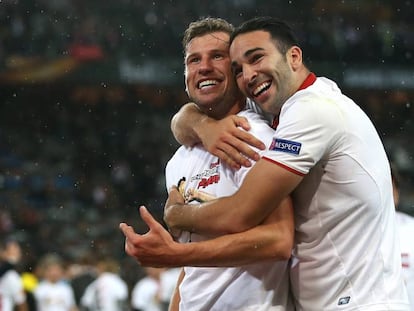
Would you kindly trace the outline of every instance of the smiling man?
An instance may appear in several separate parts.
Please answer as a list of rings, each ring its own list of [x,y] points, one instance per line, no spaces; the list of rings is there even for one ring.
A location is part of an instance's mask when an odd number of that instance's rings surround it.
[[[150,226],[150,231],[145,235],[144,240],[158,230],[174,245],[188,249],[191,253],[169,256],[168,247],[160,249],[169,261],[164,266],[185,266],[180,277],[181,281],[173,297],[170,311],[182,310],[219,311],[227,310],[248,311],[284,311],[293,310],[289,288],[289,269],[288,265],[293,245],[293,213],[290,198],[286,198],[279,207],[273,207],[271,213],[256,227],[238,234],[221,236],[228,231],[211,234],[194,233],[189,230],[180,232],[175,236],[182,244],[174,244],[168,233],[152,220],[148,221],[149,216],[142,208],[141,212],[144,219]],[[237,87],[231,70],[229,52],[229,40],[233,27],[224,20],[217,18],[206,18],[190,24],[184,35],[183,41],[186,90],[191,100],[195,102],[199,110],[215,120],[236,114],[248,120],[251,129],[250,134],[257,136],[267,144],[271,142],[273,131],[261,116],[246,108],[246,98]],[[180,201],[196,206],[201,203],[235,193],[250,168],[235,170],[198,144],[193,147],[180,147],[167,164],[166,171],[167,188],[177,187],[179,191],[178,197]],[[120,225],[126,236],[126,251],[133,256],[141,251],[135,242],[142,237],[133,232],[131,227]],[[146,266],[145,259],[140,255],[138,260]],[[207,222],[221,221],[211,217]]]

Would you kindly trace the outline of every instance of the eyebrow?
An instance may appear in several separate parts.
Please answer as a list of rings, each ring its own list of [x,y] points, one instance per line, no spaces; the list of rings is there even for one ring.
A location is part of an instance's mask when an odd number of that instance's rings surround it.
[[[208,51],[210,52],[208,53],[215,54],[213,53],[218,53],[229,54],[228,50],[224,49],[213,49]],[[199,55],[203,52],[198,51],[196,52],[194,52],[190,54],[186,54],[185,57],[185,59],[195,55]]]
[[[256,48],[254,48],[246,51],[243,55],[244,58],[250,57],[249,56],[257,51],[261,51],[265,49],[258,47]],[[235,68],[237,66],[237,62],[236,61],[232,61],[231,66],[233,68]]]
[[[248,57],[255,52],[259,50],[265,50],[262,48],[259,47],[255,48],[248,50],[244,53],[244,57]]]

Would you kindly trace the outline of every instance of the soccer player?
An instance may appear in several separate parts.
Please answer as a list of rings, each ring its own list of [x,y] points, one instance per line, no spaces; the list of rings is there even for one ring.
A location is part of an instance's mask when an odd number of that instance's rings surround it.
[[[128,287],[125,281],[119,276],[119,264],[114,258],[101,258],[96,262],[97,278],[87,286],[84,293],[81,298],[80,305],[90,311],[112,311],[127,310],[128,300]]]
[[[76,304],[73,290],[70,284],[64,280],[65,269],[63,261],[58,255],[52,254],[46,254],[39,260],[39,269],[41,276],[40,275],[41,280],[33,292],[36,302],[37,310],[42,311],[54,311],[58,310],[63,311],[77,311],[78,309]]]
[[[288,263],[293,243],[293,212],[288,198],[256,228],[224,239],[211,239],[220,236],[220,232],[213,235],[194,234],[185,231],[178,235],[179,241],[183,243],[206,241],[210,242],[209,254],[205,254],[204,262],[200,262],[194,265],[206,265],[210,267],[185,267],[179,289],[179,310],[291,310],[292,306],[289,297]],[[239,91],[232,76],[229,55],[229,38],[233,28],[225,20],[208,18],[190,24],[184,35],[183,44],[185,55],[185,66],[186,88],[190,98],[196,103],[201,111],[216,119],[232,114],[243,116],[249,121],[252,134],[270,143],[273,131],[264,119],[254,112],[245,109],[246,99]],[[222,163],[200,145],[192,147],[180,147],[167,164],[166,171],[167,188],[179,186],[183,200],[195,206],[199,203],[235,193],[249,169],[235,170]],[[183,256],[182,261],[189,260]]]
[[[15,269],[15,265],[21,260],[21,249],[19,244],[16,240],[5,239],[0,241],[0,311],[11,311],[15,310],[20,311],[27,311],[26,295],[25,294],[21,277]]]

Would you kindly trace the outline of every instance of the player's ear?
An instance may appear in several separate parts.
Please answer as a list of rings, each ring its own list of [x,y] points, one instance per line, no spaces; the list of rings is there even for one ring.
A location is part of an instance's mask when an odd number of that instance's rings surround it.
[[[302,54],[302,50],[297,46],[292,46],[288,51],[286,57],[292,68],[292,70],[296,71],[299,68],[303,65]]]

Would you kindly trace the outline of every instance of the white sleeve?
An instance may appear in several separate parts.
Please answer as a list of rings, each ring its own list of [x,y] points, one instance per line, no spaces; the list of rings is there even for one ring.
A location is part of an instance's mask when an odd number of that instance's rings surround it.
[[[340,139],[343,126],[343,120],[337,106],[328,103],[321,105],[321,101],[319,98],[319,102],[310,100],[304,101],[297,101],[289,106],[281,113],[280,122],[275,133],[271,144],[264,157],[279,163],[304,176],[327,152],[333,148],[334,144],[341,144]]]

